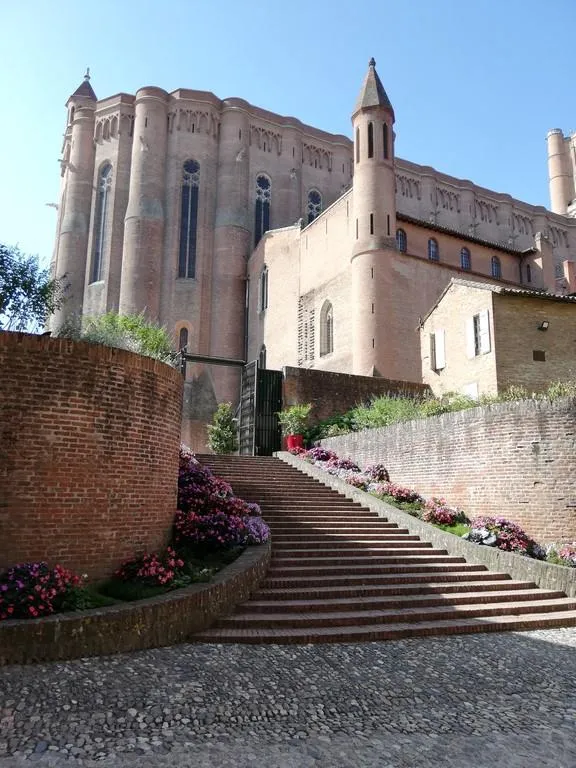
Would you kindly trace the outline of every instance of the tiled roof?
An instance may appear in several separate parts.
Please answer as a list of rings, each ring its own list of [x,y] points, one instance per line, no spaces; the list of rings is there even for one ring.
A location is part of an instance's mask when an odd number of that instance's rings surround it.
[[[393,113],[393,108],[375,68],[375,60],[372,58],[369,63],[369,68],[359,95],[354,112],[355,113],[364,108],[379,106],[384,106]]]
[[[516,295],[524,297],[531,297],[571,303],[576,303],[576,295],[566,295],[549,293],[549,292],[523,288],[514,288],[506,286],[470,281],[460,278],[452,278],[451,283],[462,285],[466,287],[479,288],[492,291],[494,293],[509,295]]]
[[[521,250],[495,241],[491,241],[480,238],[443,225],[421,219],[399,212],[397,212],[397,219],[433,230],[455,236],[466,241],[489,247],[496,250],[521,256],[534,252],[535,248],[530,248]]]
[[[90,79],[89,70],[87,70],[86,74],[83,81],[70,98],[73,98],[78,96],[88,98],[92,100],[97,101],[96,95],[90,83]]]

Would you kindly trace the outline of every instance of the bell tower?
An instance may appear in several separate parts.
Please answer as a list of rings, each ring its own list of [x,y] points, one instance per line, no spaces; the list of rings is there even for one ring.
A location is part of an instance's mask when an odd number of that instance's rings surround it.
[[[394,359],[388,338],[393,324],[392,309],[392,271],[391,256],[396,250],[396,222],[394,144],[394,110],[376,70],[376,63],[372,57],[352,117],[354,140],[354,169],[353,188],[354,242],[351,259],[352,268],[353,334],[353,373],[359,375],[377,375],[395,378]]]

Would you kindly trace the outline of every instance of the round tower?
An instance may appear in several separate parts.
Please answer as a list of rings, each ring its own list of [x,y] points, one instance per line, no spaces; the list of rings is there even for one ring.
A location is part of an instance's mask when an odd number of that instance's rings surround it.
[[[125,218],[119,312],[125,314],[145,312],[149,318],[158,321],[161,289],[160,283],[163,252],[164,228],[165,168],[167,144],[167,110],[169,96],[165,90],[155,87],[145,87],[136,92],[134,128],[129,195]]]
[[[551,205],[551,209],[554,213],[566,215],[569,204],[575,195],[574,180],[570,168],[570,161],[567,149],[567,143],[560,129],[552,129],[547,135],[549,182]]]
[[[97,98],[90,84],[90,77],[88,69],[84,80],[77,90],[71,95],[66,104],[68,111],[68,122],[62,163],[65,175],[62,196],[60,201],[61,217],[57,241],[54,275],[58,278],[63,278],[66,286],[66,300],[60,309],[56,311],[50,321],[50,327],[56,330],[68,321],[77,322],[82,314],[86,267],[95,155],[94,132]]]
[[[375,68],[375,62],[372,58],[352,118],[354,137],[353,219],[352,282],[353,322],[353,374],[394,377],[394,351],[390,336],[392,329],[391,305],[392,295],[391,253],[396,250],[396,218],[394,152],[394,111]]]
[[[211,355],[243,360],[245,353],[246,279],[246,263],[252,249],[250,234],[252,208],[249,203],[249,117],[241,107],[228,106],[225,101],[222,112],[219,143],[216,216],[214,236],[211,329]],[[239,373],[233,369],[223,368],[215,382],[218,400],[237,401],[239,392]]]

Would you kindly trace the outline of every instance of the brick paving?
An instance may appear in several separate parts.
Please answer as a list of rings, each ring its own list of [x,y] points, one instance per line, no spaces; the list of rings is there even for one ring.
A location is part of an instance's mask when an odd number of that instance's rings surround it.
[[[458,768],[574,768],[576,764],[576,628],[518,633],[501,633],[341,645],[268,646],[192,644],[97,659],[0,669],[0,768],[22,768],[35,764],[40,766],[148,768],[156,767],[237,768],[265,765],[269,768],[437,767]]]

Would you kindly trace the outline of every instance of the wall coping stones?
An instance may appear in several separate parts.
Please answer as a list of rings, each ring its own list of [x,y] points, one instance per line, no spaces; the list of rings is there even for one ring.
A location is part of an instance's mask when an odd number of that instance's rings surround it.
[[[513,579],[533,582],[542,589],[560,590],[570,597],[576,597],[576,569],[544,562],[513,553],[472,543],[453,534],[444,531],[378,499],[370,494],[357,488],[292,454],[283,451],[275,454],[280,459],[349,498],[362,504],[386,519],[408,529],[411,534],[416,535],[438,547],[447,550],[450,555],[464,557],[468,563],[484,565],[490,570],[508,573]]]
[[[249,547],[235,561],[218,572],[211,582],[194,585],[145,600],[78,612],[56,614],[42,619],[6,621],[0,623],[0,665],[17,664],[69,659],[126,652],[170,645],[194,640],[193,634],[209,627],[219,617],[228,613],[238,604],[247,600],[263,579],[268,568],[271,554],[271,542]]]

